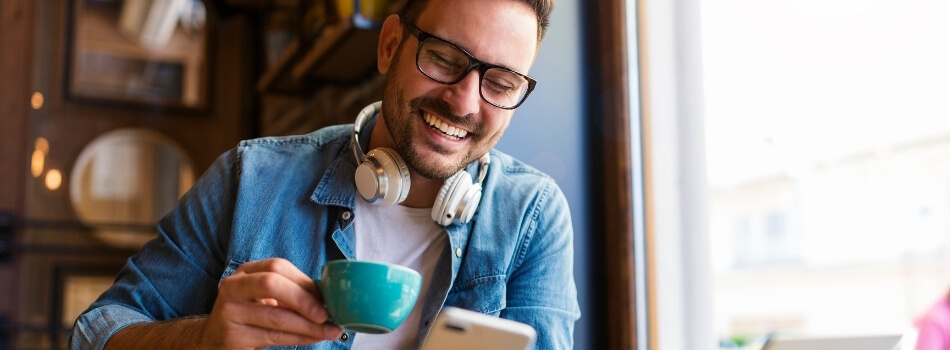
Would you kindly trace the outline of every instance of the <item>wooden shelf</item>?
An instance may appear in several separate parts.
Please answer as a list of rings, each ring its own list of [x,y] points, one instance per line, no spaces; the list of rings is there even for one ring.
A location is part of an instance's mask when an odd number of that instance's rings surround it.
[[[338,84],[356,84],[366,79],[376,70],[378,41],[380,30],[362,25],[366,20],[356,19],[360,14],[336,15],[336,2],[331,0],[221,0],[227,8],[258,12],[265,15],[277,12],[290,12],[298,34],[283,50],[278,59],[259,76],[255,87],[258,93],[265,94],[271,93],[300,95],[311,92],[318,86],[329,83]],[[389,0],[386,12],[390,14],[399,12],[406,4],[408,0]],[[314,18],[309,17],[315,6],[324,6],[328,14],[324,17],[316,16],[320,22],[327,20],[327,24],[315,24]],[[323,26],[317,33],[304,33],[319,25]]]
[[[324,28],[312,43],[305,43],[298,37],[286,47],[278,61],[263,74],[258,81],[256,87],[259,93],[275,92],[280,93],[297,93],[307,91],[319,83],[354,83],[364,78],[375,69],[379,30],[359,28],[351,20],[337,22]]]

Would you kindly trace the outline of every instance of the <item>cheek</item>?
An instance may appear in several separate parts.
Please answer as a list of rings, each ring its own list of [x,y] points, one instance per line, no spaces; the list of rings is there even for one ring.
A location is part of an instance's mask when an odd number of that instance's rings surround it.
[[[488,149],[494,147],[503,135],[507,128],[509,124],[511,119],[511,115],[499,115],[495,116],[489,116],[493,120],[498,120],[490,125],[485,125],[487,130],[490,130],[486,135],[485,141],[488,143]]]

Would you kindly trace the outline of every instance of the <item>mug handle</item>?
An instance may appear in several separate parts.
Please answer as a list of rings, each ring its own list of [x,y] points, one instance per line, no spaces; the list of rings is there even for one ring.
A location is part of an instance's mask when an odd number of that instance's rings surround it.
[[[326,310],[328,314],[328,318],[326,322],[329,323],[336,324],[335,320],[334,320],[332,315],[330,313],[329,309],[326,304],[323,291],[322,282],[320,279],[315,279],[313,280],[317,287],[318,293],[319,291],[321,295],[321,299],[323,299],[323,306],[325,310]]]

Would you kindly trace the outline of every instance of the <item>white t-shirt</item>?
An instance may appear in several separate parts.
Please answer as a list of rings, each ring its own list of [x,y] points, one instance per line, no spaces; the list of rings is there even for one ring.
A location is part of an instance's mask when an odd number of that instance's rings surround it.
[[[356,239],[356,258],[360,260],[370,260],[394,263],[414,269],[422,275],[422,281],[419,298],[407,319],[393,332],[386,334],[357,334],[354,338],[353,349],[415,349],[419,347],[416,342],[424,296],[428,288],[437,261],[446,243],[447,233],[430,218],[431,208],[410,208],[399,205],[389,206],[371,204],[357,198],[354,227]]]

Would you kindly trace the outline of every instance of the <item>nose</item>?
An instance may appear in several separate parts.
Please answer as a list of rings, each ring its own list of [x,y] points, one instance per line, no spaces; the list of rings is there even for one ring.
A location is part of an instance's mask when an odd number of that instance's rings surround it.
[[[480,73],[476,70],[472,70],[460,81],[447,87],[443,93],[443,99],[454,106],[456,115],[472,115],[478,113],[482,100],[480,93]]]

